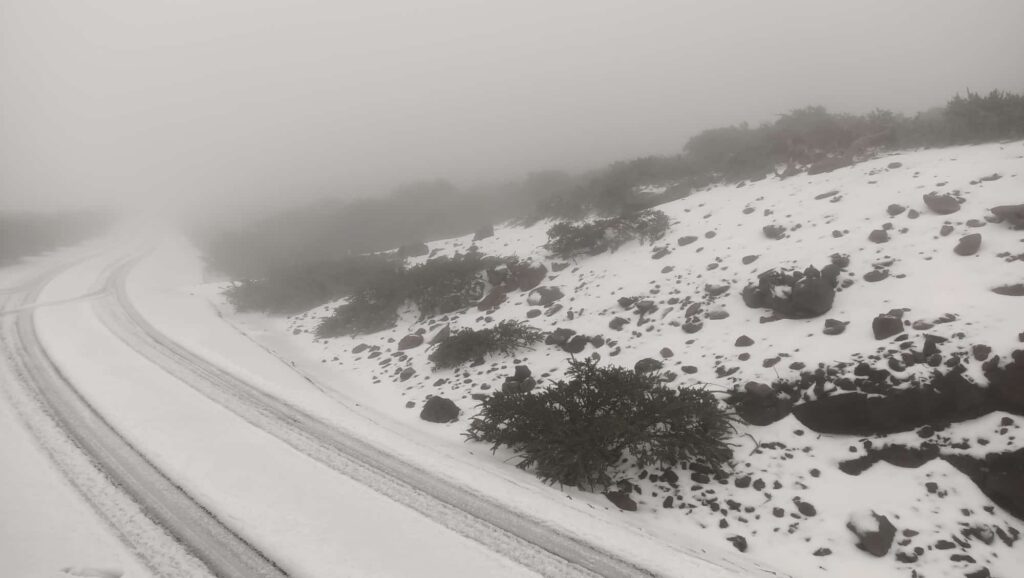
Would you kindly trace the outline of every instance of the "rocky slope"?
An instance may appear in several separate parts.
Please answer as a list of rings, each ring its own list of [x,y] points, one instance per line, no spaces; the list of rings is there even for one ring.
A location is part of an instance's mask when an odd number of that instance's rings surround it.
[[[430,243],[428,255],[410,258],[410,263],[471,250],[527,260],[528,266],[490,270],[486,296],[479,306],[424,320],[410,307],[393,330],[350,338],[315,339],[314,328],[336,303],[288,319],[288,332],[323,360],[386,387],[401,388],[413,420],[433,398],[425,417],[469,419],[478,398],[502,387],[544,386],[562,377],[569,355],[661,372],[672,384],[712,388],[744,418],[737,426],[733,470],[719,473],[700,468],[638,471],[624,463],[620,491],[610,496],[617,506],[648,517],[651,530],[682,525],[719,535],[721,542],[799,576],[1015,576],[1024,561],[1019,531],[1024,525],[1024,312],[1024,142],[898,153],[828,173],[710,187],[659,207],[673,221],[669,234],[652,244],[629,243],[615,251],[561,262],[545,249],[547,224],[497,227],[494,232]],[[533,349],[454,369],[435,371],[427,358],[437,333],[468,327],[488,327],[504,320],[523,320],[547,333],[547,341]]]

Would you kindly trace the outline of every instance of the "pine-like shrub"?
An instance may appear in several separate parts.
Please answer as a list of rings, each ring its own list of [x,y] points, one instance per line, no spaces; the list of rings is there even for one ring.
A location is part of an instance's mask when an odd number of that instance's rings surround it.
[[[732,430],[733,417],[719,403],[712,393],[701,389],[667,387],[656,373],[642,373],[616,366],[599,367],[593,360],[573,361],[568,372],[569,381],[560,381],[545,390],[526,393],[496,393],[481,402],[479,414],[472,420],[466,435],[469,440],[492,443],[492,451],[504,446],[512,449],[520,459],[516,466],[522,469],[533,468],[537,476],[549,484],[555,483],[592,489],[609,487],[613,483],[612,468],[628,455],[641,468],[653,465],[673,466],[685,461],[699,461],[715,469],[731,458],[732,452],[727,440]]]
[[[520,321],[505,320],[490,328],[476,330],[465,328],[453,333],[439,344],[428,358],[436,368],[449,368],[480,359],[488,355],[497,353],[510,354],[521,348],[528,347],[541,340],[543,336],[541,331]]]
[[[581,255],[595,255],[608,251],[613,251],[631,240],[639,239],[641,243],[652,242],[662,237],[670,226],[669,218],[663,212],[655,210],[645,210],[621,216],[578,223],[567,221],[557,223],[548,230],[549,241],[546,246],[554,256],[565,259],[571,258]]]
[[[440,257],[407,269],[400,263],[391,263],[390,267],[374,271],[362,278],[350,295],[348,303],[337,308],[331,317],[323,319],[316,331],[319,337],[330,337],[376,332],[393,326],[397,320],[397,310],[409,300],[417,306],[423,318],[464,308],[483,297],[486,285],[483,279],[483,270],[501,263],[503,259],[472,252],[451,257]]]
[[[486,286],[482,276],[482,272],[501,263],[502,259],[495,257],[488,257],[475,252],[464,254],[457,254],[453,257],[439,257],[408,269],[400,281],[401,289],[405,296],[416,304],[422,317],[451,312],[466,307],[483,297]]]

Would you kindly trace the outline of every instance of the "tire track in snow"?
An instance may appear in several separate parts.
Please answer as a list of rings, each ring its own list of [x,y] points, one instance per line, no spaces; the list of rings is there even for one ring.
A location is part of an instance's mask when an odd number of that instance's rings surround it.
[[[133,349],[197,391],[259,428],[282,440],[298,451],[453,530],[545,576],[593,576],[626,577],[663,575],[597,547],[521,512],[510,511],[500,504],[471,489],[457,486],[343,431],[278,398],[266,393],[177,343],[150,324],[132,304],[126,290],[126,280],[131,268],[140,258],[121,267],[108,281],[108,296],[94,304],[101,320],[113,333]],[[719,563],[680,552],[679,575],[696,577],[749,576],[753,570],[723,561]],[[769,570],[761,575],[774,575]]]
[[[144,457],[90,406],[48,356],[36,335],[33,305],[46,286],[57,276],[73,266],[69,264],[47,273],[5,299],[5,305],[17,310],[16,315],[0,316],[0,350],[14,377],[3,391],[25,424],[69,481],[139,559],[156,575],[170,577],[215,576],[227,578],[281,578],[288,576],[271,561],[226,527]]]

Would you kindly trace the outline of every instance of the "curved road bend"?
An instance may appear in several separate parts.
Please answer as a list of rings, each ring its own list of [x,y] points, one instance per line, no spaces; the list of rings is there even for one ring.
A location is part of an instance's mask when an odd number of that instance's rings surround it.
[[[521,512],[511,511],[499,503],[469,488],[457,486],[333,426],[237,377],[177,343],[150,324],[130,301],[126,288],[126,279],[137,259],[122,266],[109,279],[107,296],[95,302],[101,320],[112,332],[136,351],[199,392],[259,428],[277,437],[297,450],[399,502],[545,576],[595,575],[613,577],[658,576],[656,572],[597,547]],[[774,572],[756,567],[701,559],[699,554],[679,551],[679,576],[692,577],[779,576]]]
[[[66,265],[4,295],[3,308],[20,310],[16,315],[0,316],[0,355],[10,366],[17,378],[12,386],[23,390],[37,406],[27,420],[51,419],[94,465],[150,519],[174,539],[188,553],[171,561],[166,552],[152,551],[157,541],[151,537],[127,545],[159,576],[176,576],[206,571],[222,578],[281,578],[287,576],[276,564],[222,524],[218,519],[175,484],[142,455],[91,407],[48,356],[37,337],[32,306],[50,281],[71,266]],[[87,490],[73,478],[72,483],[124,539],[129,538],[107,515],[106,508],[110,503],[100,503],[95,490]],[[67,473],[66,464],[57,463],[59,468]]]

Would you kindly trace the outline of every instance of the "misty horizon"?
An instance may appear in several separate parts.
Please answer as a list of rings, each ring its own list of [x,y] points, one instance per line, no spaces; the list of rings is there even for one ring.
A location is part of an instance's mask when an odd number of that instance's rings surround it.
[[[3,2],[0,20],[0,124],[0,209],[38,209],[119,206],[135,207],[278,206],[321,197],[362,197],[386,192],[411,181],[446,179],[465,189],[520,179],[530,172],[551,169],[580,173],[619,160],[680,153],[687,139],[703,130],[747,122],[754,126],[796,108],[818,104],[838,113],[863,113],[879,107],[910,115],[943,104],[957,92],[1024,89],[1024,41],[1016,31],[1024,16],[1021,3],[903,2],[746,4],[742,7],[655,2],[629,7],[603,2],[501,5],[449,2],[427,8],[407,1],[357,6],[260,2],[192,3]]]

